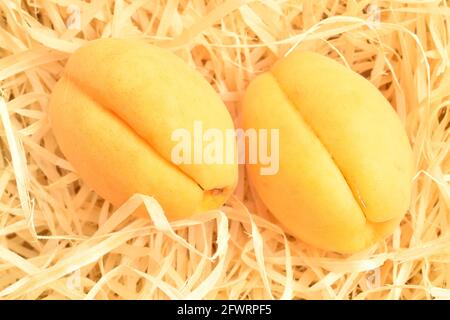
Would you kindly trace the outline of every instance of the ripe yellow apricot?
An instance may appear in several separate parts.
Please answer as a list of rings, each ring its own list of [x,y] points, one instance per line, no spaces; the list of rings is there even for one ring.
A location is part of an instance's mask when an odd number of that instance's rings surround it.
[[[243,101],[243,128],[270,129],[279,129],[279,172],[274,175],[260,175],[260,164],[247,164],[247,170],[252,183],[265,204],[286,230],[300,239],[319,248],[345,253],[354,252],[365,248],[390,234],[402,218],[408,208],[410,199],[410,188],[413,172],[412,154],[408,139],[401,122],[390,104],[378,90],[366,79],[331,59],[314,53],[296,51],[276,63],[271,70],[258,76],[250,83]]]
[[[69,59],[63,75],[52,92],[49,108],[49,116],[53,131],[62,152],[86,183],[100,195],[116,205],[120,205],[134,193],[153,195],[165,210],[169,219],[184,218],[201,211],[217,208],[225,202],[232,192],[237,180],[237,163],[184,163],[176,165],[171,158],[171,151],[177,142],[171,139],[173,131],[182,128],[192,133],[194,122],[200,122],[205,129],[212,128],[223,131],[234,128],[231,116],[217,94],[205,79],[172,53],[138,40],[110,39],[94,40],[77,50]]]

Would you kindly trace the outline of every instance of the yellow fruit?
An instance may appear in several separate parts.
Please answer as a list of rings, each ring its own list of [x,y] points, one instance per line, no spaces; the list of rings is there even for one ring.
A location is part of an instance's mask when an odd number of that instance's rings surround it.
[[[177,142],[172,140],[173,131],[183,127],[193,134],[194,122],[200,120],[204,129],[213,128],[223,131],[233,128],[233,122],[225,106],[208,82],[172,53],[137,40],[102,39],[91,42],[77,50],[69,59],[64,74],[54,88],[50,101],[49,114],[52,127],[58,143],[63,153],[86,183],[106,199],[119,206],[135,192],[155,196],[165,210],[169,220],[187,217],[197,212],[216,208],[223,204],[232,192],[237,180],[237,163],[221,164],[187,163],[176,165],[171,158],[171,152]]]
[[[286,230],[306,242],[323,249],[346,253],[364,249],[390,234],[402,218],[408,208],[410,199],[410,187],[413,171],[412,154],[408,139],[401,122],[387,100],[369,81],[333,60],[314,53],[297,51],[277,62],[270,71],[260,75],[251,82],[244,97],[243,108],[243,128],[270,129],[279,129],[280,142],[279,149],[279,172],[274,175],[260,175],[260,164],[248,164],[247,168],[250,180],[265,204]]]

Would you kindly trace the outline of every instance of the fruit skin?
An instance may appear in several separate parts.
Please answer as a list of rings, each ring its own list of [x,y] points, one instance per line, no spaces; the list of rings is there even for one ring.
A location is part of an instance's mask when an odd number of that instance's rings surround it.
[[[215,128],[220,130],[233,129],[231,116],[217,94],[205,79],[172,53],[138,40],[112,39],[103,39],[90,42],[73,53],[65,68],[64,74],[55,86],[50,99],[49,114],[52,129],[62,152],[86,183],[106,199],[116,205],[120,205],[136,192],[153,196],[159,201],[170,220],[188,217],[194,213],[217,208],[222,205],[231,194],[237,181],[237,163],[225,164],[187,164],[175,165],[171,160],[171,150],[178,142],[171,139],[173,131],[180,128],[185,128],[192,132],[195,121],[201,121],[204,129]]]
[[[409,206],[413,168],[412,153],[407,136],[400,120],[387,100],[369,81],[331,59],[314,53],[296,51],[275,63],[270,71],[257,76],[250,84],[244,96],[242,117],[244,128],[280,129],[279,172],[274,175],[260,175],[260,164],[247,164],[247,172],[252,183],[265,204],[275,217],[291,234],[312,245],[327,250],[349,253],[364,249],[390,234],[399,223]]]

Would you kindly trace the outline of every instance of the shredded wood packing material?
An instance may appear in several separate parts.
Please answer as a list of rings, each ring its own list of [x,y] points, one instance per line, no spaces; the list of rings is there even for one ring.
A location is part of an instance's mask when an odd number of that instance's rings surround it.
[[[153,1],[5,0],[0,2],[0,84],[2,92],[0,138],[0,299],[300,299],[450,299],[450,109],[450,9],[445,1],[344,1],[330,0],[308,1],[181,0]],[[85,185],[59,151],[50,127],[46,110],[51,89],[59,78],[70,53],[86,42],[101,37],[145,38],[149,43],[169,49],[203,74],[224,100],[236,123],[240,122],[240,100],[249,81],[266,70],[279,58],[296,49],[309,50],[331,57],[369,79],[393,105],[404,124],[413,147],[416,171],[410,210],[392,236],[368,250],[351,255],[341,255],[312,248],[282,232],[246,180],[244,167],[240,167],[240,181],[235,194],[223,208],[186,220],[169,223],[158,203],[149,196],[135,195],[120,208],[114,208]],[[152,221],[130,217],[130,213],[143,202]]]

